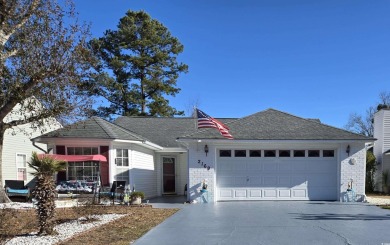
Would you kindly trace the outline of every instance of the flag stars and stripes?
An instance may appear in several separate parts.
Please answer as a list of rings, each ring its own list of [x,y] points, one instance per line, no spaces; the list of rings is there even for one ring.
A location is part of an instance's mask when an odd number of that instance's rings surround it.
[[[229,128],[225,125],[219,121],[211,117],[202,111],[198,109],[196,109],[198,121],[198,128],[216,128],[220,132],[222,136],[229,139],[233,139],[233,137],[229,132]]]

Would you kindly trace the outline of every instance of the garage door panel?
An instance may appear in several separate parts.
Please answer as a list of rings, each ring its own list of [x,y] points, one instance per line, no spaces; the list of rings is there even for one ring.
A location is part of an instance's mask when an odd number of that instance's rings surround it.
[[[335,171],[335,165],[333,162],[325,161],[319,161],[317,162],[310,162],[308,166],[309,173],[331,173]]]
[[[221,189],[219,192],[219,197],[223,199],[229,198],[233,198],[233,190],[229,189]]]
[[[293,187],[306,187],[307,185],[307,179],[306,175],[292,175],[291,178],[291,182]]]
[[[247,196],[247,191],[244,189],[237,189],[233,192],[235,193],[235,198],[246,198]]]
[[[277,196],[277,189],[265,189],[263,190],[264,194],[264,198],[276,198]]]
[[[234,178],[234,187],[246,187],[247,185],[247,178],[243,176],[238,176]]]
[[[224,162],[219,165],[218,166],[218,171],[221,173],[233,173],[234,171],[234,163],[230,162]]]
[[[252,198],[261,198],[262,196],[262,190],[260,189],[249,189],[249,197]]]
[[[267,176],[263,177],[263,185],[266,187],[273,187],[277,186],[278,182],[278,176]]]
[[[295,198],[306,198],[307,196],[307,190],[305,189],[292,189],[292,197]]]
[[[229,187],[230,184],[228,183],[231,183],[230,178],[232,177],[221,177],[217,178],[217,186],[222,187]]]
[[[248,176],[249,180],[247,184],[247,186],[252,187],[257,187],[262,185],[262,177],[260,176]]]
[[[264,167],[263,168],[265,173],[269,173],[269,172],[273,173],[277,172],[277,164],[274,162],[267,162],[263,164]]]
[[[337,163],[335,158],[327,159],[322,158],[314,159],[305,157],[301,158],[260,158],[252,159],[248,157],[243,159],[235,157],[227,160],[219,158],[217,162],[217,176],[218,200],[336,200],[337,196]]]
[[[289,189],[279,189],[278,192],[279,195],[278,196],[282,198],[286,198],[286,197],[290,198],[291,196],[291,190]]]
[[[307,183],[308,186],[319,187],[323,186],[324,187],[329,187],[336,186],[336,178],[334,177],[332,177],[326,174],[310,174],[312,175],[308,175],[307,179],[308,179]]]
[[[279,176],[278,187],[287,187],[291,188],[292,187],[291,184],[291,177],[289,176]]]
[[[261,172],[262,170],[262,164],[258,161],[249,161],[247,164],[247,168],[248,172]]]
[[[292,167],[291,163],[287,162],[282,162],[278,164],[279,166],[279,171],[280,173],[287,172],[287,173],[291,172],[291,167]]]
[[[291,169],[291,173],[305,173],[306,171],[306,164],[308,164],[304,161],[292,161],[291,163],[292,167]]]

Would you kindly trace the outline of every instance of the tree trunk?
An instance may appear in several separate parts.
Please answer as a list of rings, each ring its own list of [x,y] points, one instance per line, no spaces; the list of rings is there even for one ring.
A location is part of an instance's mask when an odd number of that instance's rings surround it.
[[[3,184],[3,174],[2,170],[3,166],[2,161],[3,150],[3,146],[5,130],[0,130],[0,203],[5,203],[12,202],[6,194]]]

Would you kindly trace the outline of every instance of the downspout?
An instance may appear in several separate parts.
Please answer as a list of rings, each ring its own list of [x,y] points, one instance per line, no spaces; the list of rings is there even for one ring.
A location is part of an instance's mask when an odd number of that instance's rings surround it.
[[[48,154],[48,152],[49,151],[45,150],[37,145],[36,146],[36,142],[33,140],[31,140],[33,145],[33,146],[42,151],[46,154]]]

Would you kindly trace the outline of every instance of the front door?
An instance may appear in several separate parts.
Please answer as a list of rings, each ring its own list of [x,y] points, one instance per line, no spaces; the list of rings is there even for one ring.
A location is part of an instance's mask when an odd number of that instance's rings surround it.
[[[169,157],[163,157],[163,192],[166,193],[175,193],[175,158]]]

